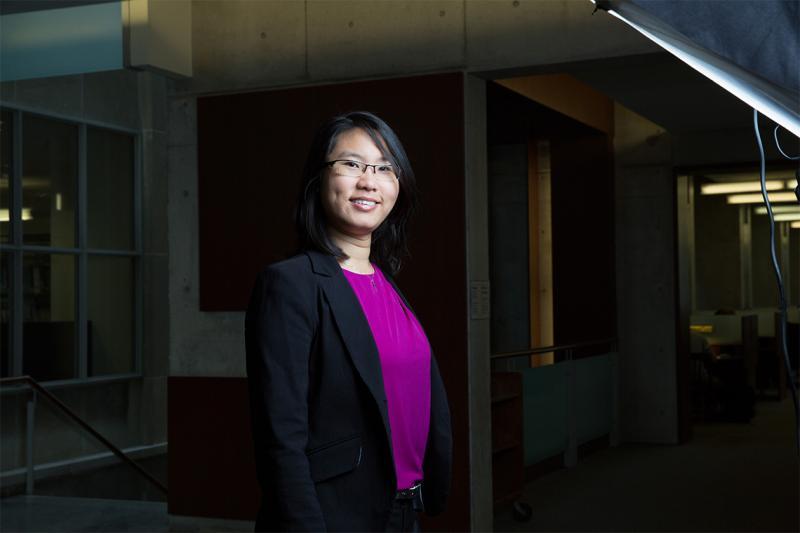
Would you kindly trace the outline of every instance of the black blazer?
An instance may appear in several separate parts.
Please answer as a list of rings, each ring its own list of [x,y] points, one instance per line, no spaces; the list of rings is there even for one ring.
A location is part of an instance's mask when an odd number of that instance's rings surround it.
[[[396,489],[387,405],[378,350],[359,302],[334,257],[310,250],[270,266],[258,276],[246,314],[245,328],[248,380],[257,472],[262,491],[261,507],[256,522],[256,530],[383,531]],[[442,512],[451,481],[452,441],[448,402],[437,364],[431,355],[431,403],[430,426],[423,467],[425,476],[422,497],[428,515]],[[387,277],[403,299],[393,281]]]

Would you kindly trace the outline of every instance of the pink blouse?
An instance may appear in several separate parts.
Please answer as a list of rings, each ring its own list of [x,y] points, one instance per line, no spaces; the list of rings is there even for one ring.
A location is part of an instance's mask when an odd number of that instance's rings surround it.
[[[385,394],[387,399],[397,484],[398,490],[408,488],[424,478],[423,463],[429,428],[431,383],[430,379],[431,357],[430,346],[422,327],[377,266],[373,265],[374,274],[368,275],[342,270],[359,300],[370,327],[380,356]]]

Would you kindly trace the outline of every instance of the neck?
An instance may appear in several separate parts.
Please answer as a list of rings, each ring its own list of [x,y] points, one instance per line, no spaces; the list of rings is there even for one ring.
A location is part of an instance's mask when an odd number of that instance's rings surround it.
[[[374,272],[369,260],[371,248],[371,233],[364,236],[355,236],[343,233],[333,228],[329,228],[328,233],[332,240],[349,258],[345,260],[339,260],[339,263],[349,270],[359,273],[368,274]]]

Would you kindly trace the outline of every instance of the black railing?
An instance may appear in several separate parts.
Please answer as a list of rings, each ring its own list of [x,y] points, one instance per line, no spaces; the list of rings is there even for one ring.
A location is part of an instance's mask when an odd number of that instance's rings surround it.
[[[492,354],[490,357],[492,361],[548,353],[562,353],[566,354],[565,359],[572,359],[575,354],[581,354],[587,349],[607,345],[611,351],[616,351],[617,337],[608,338],[581,342],[569,344],[538,347],[533,347],[525,350]]]
[[[83,428],[123,462],[132,468],[140,475],[167,496],[168,491],[167,487],[143,468],[120,449],[108,440],[50,392],[30,376],[19,376],[21,377],[0,378],[0,386],[19,384],[29,386],[36,394],[40,394],[47,399],[69,418]],[[31,448],[32,438],[32,421],[29,414],[28,442],[29,450],[27,459],[28,463],[28,492],[32,493],[33,475],[33,461]]]

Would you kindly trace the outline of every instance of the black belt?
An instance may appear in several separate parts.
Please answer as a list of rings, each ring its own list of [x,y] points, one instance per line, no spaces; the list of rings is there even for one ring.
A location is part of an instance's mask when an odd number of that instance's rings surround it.
[[[422,483],[420,482],[409,488],[396,491],[395,500],[403,500],[411,502],[415,511],[424,511],[424,505],[422,495]]]

